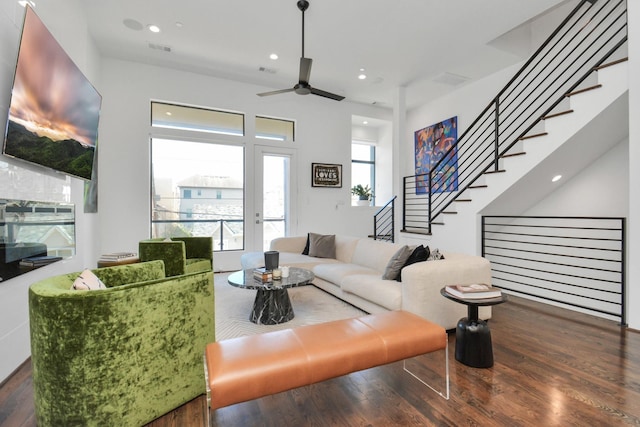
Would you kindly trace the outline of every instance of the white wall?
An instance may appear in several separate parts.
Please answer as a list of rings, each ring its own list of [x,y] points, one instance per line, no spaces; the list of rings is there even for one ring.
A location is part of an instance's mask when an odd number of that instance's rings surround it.
[[[629,210],[629,201],[628,197],[629,185],[629,172],[627,159],[629,146],[629,141],[625,139],[575,176],[566,182],[560,181],[557,189],[521,215],[528,216],[550,216],[559,215],[564,216],[627,217]]]
[[[96,252],[93,229],[96,223],[96,214],[83,214],[83,181],[52,172],[11,159],[0,157],[0,198],[13,198],[31,200],[72,202],[76,208],[76,256],[71,258],[0,283],[0,383],[30,356],[28,313],[28,286],[34,281],[57,274],[80,270],[86,266],[95,266]],[[76,0],[61,0],[54,3],[39,2],[36,12],[57,40],[78,66],[100,91],[98,75],[99,61],[92,43]],[[24,9],[14,0],[0,0],[0,127],[3,138],[11,94],[11,90],[24,14]]]

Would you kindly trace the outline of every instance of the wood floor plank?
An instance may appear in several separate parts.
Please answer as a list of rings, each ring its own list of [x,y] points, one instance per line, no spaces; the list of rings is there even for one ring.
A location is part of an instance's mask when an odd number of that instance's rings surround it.
[[[495,307],[490,322],[495,364],[489,369],[470,368],[455,361],[455,333],[448,336],[451,389],[450,401],[445,400],[404,371],[402,361],[213,411],[211,426],[359,426],[363,427],[394,426],[608,426],[640,425],[640,333],[621,328],[614,322],[519,298],[511,297],[509,302]],[[0,426],[5,427],[35,427],[30,362],[26,362],[0,388]],[[207,411],[205,396],[201,396],[147,425],[151,427],[186,427],[206,425]],[[434,365],[439,361],[428,357],[415,361],[425,371],[440,375]]]

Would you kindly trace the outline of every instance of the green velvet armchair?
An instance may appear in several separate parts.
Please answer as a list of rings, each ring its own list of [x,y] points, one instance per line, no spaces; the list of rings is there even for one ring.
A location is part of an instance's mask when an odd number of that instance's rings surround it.
[[[212,270],[213,243],[211,237],[173,237],[170,242],[164,238],[158,238],[140,241],[139,244],[139,256],[141,261],[163,260],[165,264],[166,276],[173,276],[195,272]]]
[[[105,283],[107,289],[79,291],[70,289],[80,273],[71,273],[46,279],[32,284],[29,289],[29,307],[35,410],[38,427],[56,426],[141,426],[206,392],[202,363],[205,345],[215,340],[213,275],[212,271],[169,277],[165,277],[164,264],[160,260],[91,270]]]

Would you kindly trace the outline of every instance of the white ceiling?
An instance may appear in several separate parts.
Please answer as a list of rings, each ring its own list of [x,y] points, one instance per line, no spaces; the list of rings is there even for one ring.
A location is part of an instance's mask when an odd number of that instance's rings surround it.
[[[346,96],[349,101],[391,107],[398,87],[406,87],[406,101],[409,109],[444,94],[458,86],[445,82],[463,77],[463,84],[520,61],[532,51],[535,35],[554,14],[548,12],[561,10],[578,2],[573,0],[311,0],[305,16],[305,56],[314,59],[310,81],[313,87]],[[297,82],[301,43],[301,14],[294,0],[263,0],[255,1],[221,0],[85,0],[85,6],[91,33],[103,55],[196,72],[261,85],[260,91],[290,88]],[[155,34],[145,29],[148,24],[158,25],[162,32]],[[360,68],[364,68],[367,80],[358,80]],[[271,52],[279,55],[277,62],[268,58]],[[138,23],[145,28],[132,30]],[[289,93],[278,96],[300,96]]]

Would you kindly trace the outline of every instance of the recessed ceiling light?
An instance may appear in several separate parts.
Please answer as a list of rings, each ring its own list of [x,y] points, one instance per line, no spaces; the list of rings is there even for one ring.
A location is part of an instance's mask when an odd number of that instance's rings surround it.
[[[363,80],[367,78],[368,77],[364,74],[362,73],[358,75],[358,79]]]
[[[562,175],[557,175],[552,178],[552,182],[556,182],[560,180],[562,177]]]
[[[156,25],[148,25],[148,30],[154,33],[158,33],[160,32],[160,28]]]
[[[178,21],[176,23],[175,21],[175,25],[177,28],[181,28],[183,27],[183,23]]]
[[[363,125],[367,125],[369,122],[365,120],[364,122],[363,120]]]
[[[19,5],[23,6],[21,7],[26,7],[28,5],[34,8],[35,8],[36,5],[34,1],[28,1],[20,0],[22,1],[18,1]]]
[[[276,60],[278,59],[278,55],[275,53],[271,53],[273,54],[269,54],[271,55],[269,56],[271,60]]]

